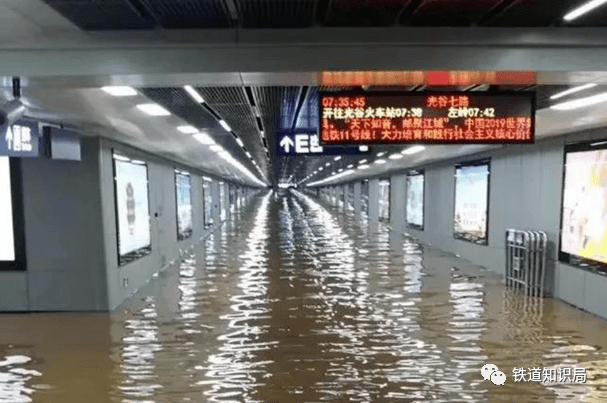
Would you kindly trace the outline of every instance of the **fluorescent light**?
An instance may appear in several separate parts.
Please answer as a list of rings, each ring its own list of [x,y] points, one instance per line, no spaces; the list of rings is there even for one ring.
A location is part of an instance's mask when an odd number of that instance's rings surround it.
[[[208,177],[204,176],[203,175],[203,180],[206,181],[212,182],[212,179]]]
[[[330,167],[330,162],[328,162],[324,165],[328,167],[329,165]]]
[[[566,21],[571,21],[584,14],[602,5],[607,2],[607,0],[592,0],[577,8],[572,11],[564,16],[563,19]]]
[[[418,146],[413,146],[402,151],[401,153],[404,155],[411,155],[422,151],[425,150],[425,147],[420,145],[416,145]]]
[[[607,101],[607,93],[604,93],[592,96],[575,100],[565,102],[551,106],[550,108],[557,110],[568,110],[575,109],[588,106]]]
[[[202,97],[192,86],[187,85],[183,87],[188,93],[196,102],[200,103],[204,103],[204,99]]]
[[[208,134],[204,133],[196,133],[198,134],[194,134],[193,137],[195,139],[204,145],[213,145],[216,143],[215,142]]]
[[[357,163],[362,164],[363,164],[367,162],[367,159],[362,159],[364,160],[361,160]]]
[[[231,132],[231,129],[227,123],[223,120],[219,120],[220,125],[226,130],[226,131]]]
[[[151,103],[149,104],[141,104],[137,105],[137,108],[151,116],[167,116],[171,113],[162,107],[156,104]]]
[[[557,99],[573,93],[581,91],[590,88],[594,87],[598,84],[588,84],[572,88],[562,92],[556,94],[551,96],[550,99]]]
[[[218,152],[223,151],[223,147],[217,144],[213,144],[215,145],[211,145],[210,150],[216,152]]]
[[[198,129],[192,126],[187,125],[185,126],[180,126],[176,129],[183,133],[187,134],[191,134],[198,133],[199,131]]]
[[[389,156],[389,158],[395,160],[403,158],[403,155],[399,153],[395,154],[393,154]]]
[[[369,168],[369,165],[365,164],[361,165],[360,166],[359,164],[358,169],[362,169],[361,170]]]
[[[252,159],[252,157],[250,153],[250,152],[247,151],[246,153],[247,157],[250,157],[248,158]]]
[[[603,141],[599,142],[592,143],[589,145],[593,147],[596,146],[607,144],[607,141]]]
[[[384,159],[379,159],[374,162],[377,164],[385,164],[386,162],[386,160]]]
[[[105,86],[101,88],[101,89],[107,93],[114,96],[118,97],[131,96],[137,95],[137,91],[134,89],[130,87],[126,86]]]
[[[130,162],[131,161],[130,158],[123,156],[115,154],[114,153],[113,158],[117,160]]]
[[[359,151],[363,152],[367,152],[369,149],[370,148],[366,145],[363,145],[359,146]]]
[[[334,161],[338,161],[343,158],[342,157],[342,156],[336,156],[334,159]]]
[[[377,157],[381,157],[387,153],[385,152],[381,152],[377,154]]]
[[[236,138],[237,143],[242,147],[244,147],[244,144],[240,138]]]
[[[323,171],[323,169],[325,168],[322,167],[318,168],[318,171]]]
[[[342,168],[338,169],[338,173],[339,171],[340,173],[344,171],[344,170],[345,169]]]
[[[355,166],[352,164],[350,164],[346,167],[349,169],[353,168]]]

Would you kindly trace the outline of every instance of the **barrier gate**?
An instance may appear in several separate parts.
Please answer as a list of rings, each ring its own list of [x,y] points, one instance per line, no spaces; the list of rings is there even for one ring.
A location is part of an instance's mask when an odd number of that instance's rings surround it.
[[[547,233],[539,231],[526,231],[511,229],[506,230],[506,282],[508,286],[525,292],[530,295],[543,297],[546,266],[546,251],[548,240]]]

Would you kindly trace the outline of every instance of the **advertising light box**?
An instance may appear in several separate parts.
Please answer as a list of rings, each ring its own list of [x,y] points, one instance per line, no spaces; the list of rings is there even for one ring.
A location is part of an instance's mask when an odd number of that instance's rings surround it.
[[[15,249],[14,224],[13,217],[12,191],[11,182],[11,177],[9,161],[9,157],[0,157],[0,221],[3,223],[0,227],[0,262],[14,262],[16,258]]]
[[[117,221],[119,265],[125,264],[151,253],[151,242],[147,166],[143,161],[132,161],[128,158],[114,154],[115,184],[115,197]]]
[[[478,162],[479,163],[464,164],[456,166],[455,175],[455,200],[454,223],[454,238],[464,240],[474,243],[487,245],[488,241],[487,226],[488,228],[488,204],[489,182],[490,166],[488,161]]]
[[[183,240],[191,237],[193,233],[192,206],[191,197],[191,179],[189,174],[176,172],[175,174],[177,215],[177,236],[178,240]]]
[[[322,92],[319,99],[320,105],[320,143],[326,145],[402,144],[409,143],[448,144],[534,143],[535,94],[530,92],[487,93],[479,92],[353,92]]]
[[[379,180],[379,218],[385,220],[390,220],[390,180]]]
[[[563,191],[562,216],[562,226],[560,248],[560,260],[579,266],[587,266],[592,265],[602,272],[607,272],[607,148],[603,147],[599,149],[590,145],[575,145],[567,147],[565,157],[565,173]]]
[[[407,179],[406,222],[408,227],[416,229],[423,230],[424,226],[424,171],[412,171],[407,174]]]

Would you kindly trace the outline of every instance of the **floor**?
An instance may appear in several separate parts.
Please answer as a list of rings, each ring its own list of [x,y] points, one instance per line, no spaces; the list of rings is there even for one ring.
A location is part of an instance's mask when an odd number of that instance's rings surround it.
[[[394,235],[382,224],[371,232],[362,218],[295,191],[290,195],[269,193],[259,196],[176,267],[163,272],[113,314],[0,314],[0,402],[124,402],[398,402],[607,402],[607,322],[556,300],[524,297],[506,289],[499,275],[398,234]],[[585,369],[586,382],[539,377],[538,372],[563,375],[574,368]],[[505,385],[494,384],[491,372],[484,381],[481,367],[493,363],[506,375]],[[515,382],[515,371],[521,367],[540,379]]]

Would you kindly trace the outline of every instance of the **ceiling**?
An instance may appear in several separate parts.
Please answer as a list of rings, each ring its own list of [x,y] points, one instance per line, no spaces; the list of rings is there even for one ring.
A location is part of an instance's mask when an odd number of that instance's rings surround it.
[[[512,46],[529,40],[528,47],[570,49],[578,34],[596,46],[604,46],[601,27],[607,26],[607,4],[568,24],[562,20],[563,15],[588,0],[4,0],[0,5],[0,20],[5,22],[5,33],[29,34],[26,46],[14,41],[0,42],[11,51],[39,42],[41,49],[57,39],[48,54],[68,61],[45,59],[40,74],[24,78],[25,91],[39,112],[50,111],[50,115],[94,128],[94,132],[227,178],[249,183],[246,177],[234,172],[203,146],[176,133],[176,127],[187,123],[207,133],[253,174],[258,175],[256,164],[264,177],[273,183],[300,181],[321,167],[326,168],[308,180],[317,181],[364,159],[371,161],[381,152],[391,153],[403,147],[375,146],[367,156],[344,156],[338,162],[332,157],[278,157],[276,147],[283,130],[316,129],[318,124],[318,91],[345,89],[320,87],[320,71],[288,71],[280,66],[285,54],[272,55],[261,49],[275,48],[284,36],[283,47],[293,48],[302,32],[314,32],[302,46],[308,50],[330,30],[332,35],[320,52],[327,53],[333,41],[360,41],[360,35],[395,26],[398,31],[383,32],[381,38],[393,37],[393,32],[405,32],[409,41],[422,50],[439,42],[460,49],[458,40],[464,38],[480,58],[488,58],[488,49],[501,48],[501,56],[491,56],[490,65],[495,68],[517,52]],[[428,88],[422,85],[402,87],[376,87],[369,90],[395,89],[407,91],[433,90],[472,91],[500,90],[533,91],[537,94],[538,119],[547,127],[543,135],[605,124],[601,114],[597,120],[583,113],[576,115],[559,114],[549,109],[551,95],[579,84],[588,82],[607,83],[606,72],[561,72],[553,69],[555,59],[549,59],[550,71],[538,71],[536,85],[513,85]],[[483,146],[429,147],[428,152],[356,173],[352,178],[375,174],[437,159],[475,153]],[[139,99],[148,99],[168,109],[172,115],[165,119],[150,119],[135,110],[133,101],[109,97],[98,89],[103,85],[129,85],[137,89]],[[490,40],[477,49],[473,37],[480,27],[537,27],[539,31],[494,33]],[[166,60],[145,61],[151,68],[136,74],[127,74],[125,59],[141,57],[136,51],[166,55]],[[95,75],[79,75],[75,61],[61,51],[76,48],[101,68]],[[203,58],[185,52],[202,45],[227,53],[223,58]],[[250,54],[279,67],[271,72],[254,70]],[[191,84],[206,101],[202,104],[195,102],[182,87]],[[548,42],[541,32],[556,27],[574,35],[565,39],[551,31]],[[222,40],[224,31],[236,35],[240,48]],[[239,57],[241,69],[223,70],[225,63]],[[97,62],[107,49],[122,51],[116,58],[104,56],[103,63]],[[269,30],[276,34],[269,43],[259,40]],[[583,92],[588,95],[604,91],[604,84]],[[591,36],[585,36],[583,27],[599,27]],[[462,26],[469,36],[448,33]],[[440,31],[429,27],[447,27],[437,37],[427,30]],[[177,71],[182,59],[185,53],[188,67]],[[53,32],[69,32],[60,42]],[[360,27],[355,40],[346,32]],[[223,119],[231,129],[231,135],[219,124]],[[382,68],[382,61],[372,57],[371,62]],[[301,59],[302,55],[295,51],[292,60]],[[374,36],[366,41],[376,47]],[[32,53],[34,60],[40,60],[41,54]],[[209,71],[209,64],[207,59],[216,65]],[[279,31],[284,28],[304,31]],[[577,94],[559,100],[575,98]]]
[[[568,23],[562,22],[562,16],[588,0],[43,0],[83,30],[130,30],[135,29],[148,30],[158,28],[170,29],[231,28],[280,28],[339,27],[437,26],[530,27],[567,26],[586,27],[607,26],[607,7],[600,8],[587,15]]]

